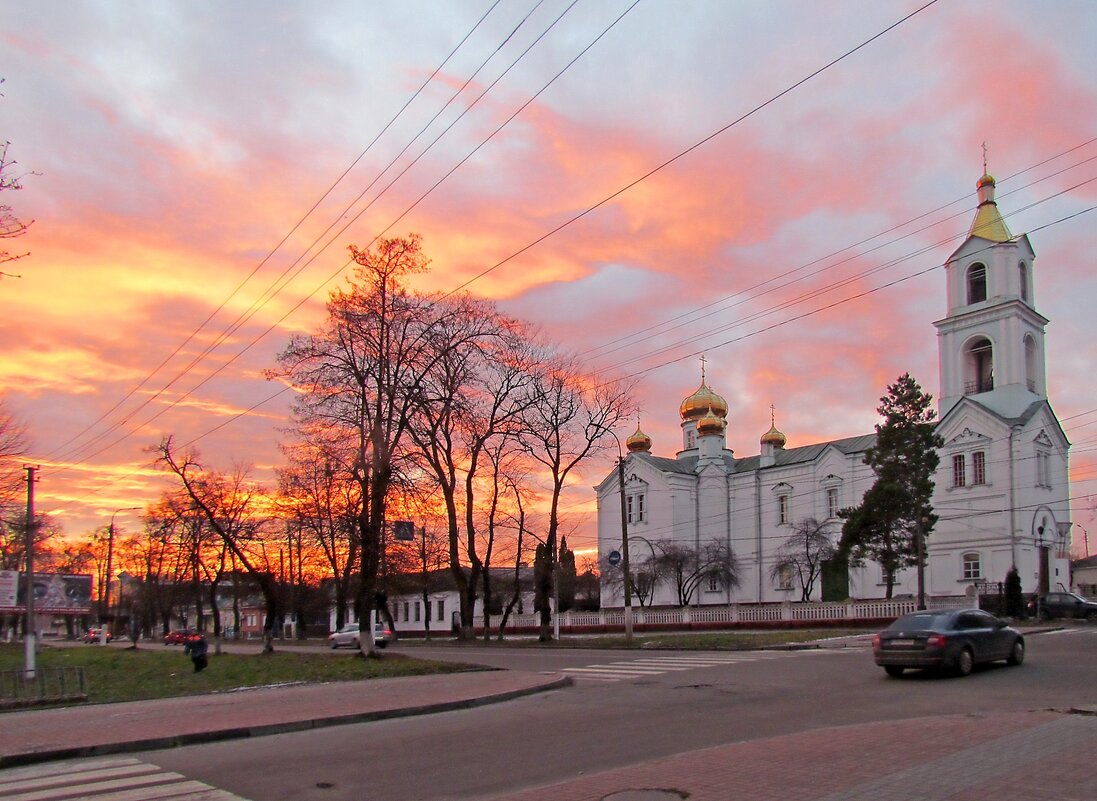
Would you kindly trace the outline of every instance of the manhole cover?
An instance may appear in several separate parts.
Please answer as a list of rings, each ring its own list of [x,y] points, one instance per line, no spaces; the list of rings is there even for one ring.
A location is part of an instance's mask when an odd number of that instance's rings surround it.
[[[689,797],[688,793],[676,790],[647,788],[618,791],[602,797],[601,801],[681,801]]]

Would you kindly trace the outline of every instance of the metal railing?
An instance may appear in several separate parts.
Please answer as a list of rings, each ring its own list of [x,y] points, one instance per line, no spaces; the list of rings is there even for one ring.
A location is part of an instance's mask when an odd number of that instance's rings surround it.
[[[33,679],[27,679],[24,670],[0,671],[0,708],[13,708],[83,700],[87,700],[87,689],[84,666],[69,666],[68,667],[36,668]]]

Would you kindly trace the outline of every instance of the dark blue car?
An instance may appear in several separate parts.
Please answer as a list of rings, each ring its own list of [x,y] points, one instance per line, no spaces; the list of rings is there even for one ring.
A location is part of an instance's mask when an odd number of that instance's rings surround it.
[[[883,667],[889,676],[900,677],[906,668],[935,668],[951,670],[961,676],[969,675],[975,665],[1000,660],[1012,665],[1019,665],[1024,661],[1025,645],[1023,636],[1004,621],[976,608],[967,610],[921,611],[901,617],[874,638],[873,649],[876,664]]]

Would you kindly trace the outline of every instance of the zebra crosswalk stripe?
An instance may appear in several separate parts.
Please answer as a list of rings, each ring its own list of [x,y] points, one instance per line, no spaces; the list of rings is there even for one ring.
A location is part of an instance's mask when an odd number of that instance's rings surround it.
[[[746,662],[771,660],[789,657],[834,652],[821,649],[806,649],[793,651],[755,651],[735,653],[686,655],[646,656],[626,661],[572,668],[564,668],[560,672],[570,675],[574,678],[604,681],[615,681],[687,670],[737,664]]]
[[[63,799],[94,798],[98,801],[189,801],[247,801],[238,796],[131,757],[112,757],[49,763],[0,771],[0,797],[7,801],[59,801]]]

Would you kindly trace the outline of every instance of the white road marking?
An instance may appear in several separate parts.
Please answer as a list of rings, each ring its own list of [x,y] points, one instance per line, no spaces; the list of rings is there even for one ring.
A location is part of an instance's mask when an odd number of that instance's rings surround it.
[[[748,662],[779,659],[805,655],[838,652],[834,650],[814,649],[802,649],[791,651],[760,651],[687,655],[646,656],[626,661],[562,669],[559,671],[576,679],[604,681],[618,681],[694,669],[716,667]]]
[[[109,757],[55,762],[0,771],[0,797],[7,801],[59,801],[63,799],[92,798],[103,801],[248,801],[238,796],[131,757]]]

